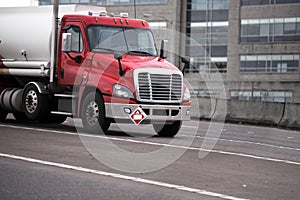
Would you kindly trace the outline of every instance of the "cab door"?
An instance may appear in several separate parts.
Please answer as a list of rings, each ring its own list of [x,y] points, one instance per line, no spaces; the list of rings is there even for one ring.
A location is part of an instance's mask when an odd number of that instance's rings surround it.
[[[80,22],[66,22],[62,28],[62,33],[67,33],[71,34],[71,46],[70,51],[61,52],[60,65],[58,72],[58,76],[59,84],[69,86],[73,86],[80,85],[87,77],[88,72],[84,69],[89,62],[85,61],[88,54],[88,47],[84,33],[84,25]]]

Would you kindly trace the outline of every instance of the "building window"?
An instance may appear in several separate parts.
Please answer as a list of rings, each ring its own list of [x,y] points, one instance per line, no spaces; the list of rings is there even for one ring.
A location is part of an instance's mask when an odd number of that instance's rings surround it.
[[[192,10],[209,10],[228,9],[229,7],[229,0],[192,0]]]
[[[253,101],[272,102],[284,102],[291,103],[293,100],[293,92],[289,91],[231,91],[230,93],[231,99],[238,100]]]
[[[228,22],[226,21],[224,22],[199,22],[191,23],[191,37],[201,45],[203,46],[214,45],[223,45],[227,46],[227,44]],[[228,54],[223,54],[226,55]]]
[[[187,47],[189,51],[189,56],[192,60],[190,67],[187,71],[189,73],[202,73],[200,74],[208,73],[227,73],[227,46],[228,24],[227,20],[221,22],[194,22],[190,24],[191,38],[186,42],[188,43]]]
[[[227,73],[227,49],[228,23],[228,18],[229,0],[187,0],[187,36],[189,36],[186,42],[186,55],[191,58],[191,63],[186,71],[188,73]]]
[[[186,70],[187,73],[197,73],[201,74],[214,73],[227,73],[227,57],[208,57],[210,58],[204,57],[191,57],[191,62],[189,68],[187,69]]]
[[[97,0],[97,5],[112,5],[129,4],[134,4],[134,2],[137,4],[150,4],[165,3],[168,1],[166,0]]]
[[[112,5],[129,4],[134,4],[134,0],[59,0],[60,4],[81,4],[100,5]],[[135,0],[135,3],[138,4],[152,4],[167,3],[167,0]],[[39,5],[49,5],[53,4],[53,0],[39,0]]]
[[[269,19],[253,19],[241,20],[241,29],[240,42],[267,42],[272,43],[270,42],[289,41],[300,41],[300,18],[273,18]]]
[[[299,55],[246,55],[244,56],[240,56],[240,72],[245,72],[264,73],[289,73],[298,72],[299,70]]]
[[[300,3],[300,0],[241,0],[241,5],[244,6],[250,6],[261,5],[265,5],[282,4],[289,4]]]
[[[90,0],[59,0],[59,4],[63,5],[68,4],[90,4]],[[51,5],[53,4],[53,0],[39,0],[39,5]]]

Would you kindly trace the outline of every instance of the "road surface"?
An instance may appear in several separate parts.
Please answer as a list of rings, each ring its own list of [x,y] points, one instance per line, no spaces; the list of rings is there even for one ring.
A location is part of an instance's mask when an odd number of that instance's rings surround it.
[[[0,124],[0,199],[8,200],[13,199],[88,199],[111,200],[118,199],[122,200],[133,199],[153,200],[172,199],[192,200],[207,199],[231,199],[235,200],[248,199],[300,199],[300,132],[267,127],[225,124],[193,121],[185,122],[180,133],[174,139],[155,137],[151,126],[138,127],[134,125],[112,125],[107,136],[99,135],[93,135],[83,132],[80,128],[80,121],[76,130],[73,120],[69,118],[61,125],[20,122],[11,118]]]

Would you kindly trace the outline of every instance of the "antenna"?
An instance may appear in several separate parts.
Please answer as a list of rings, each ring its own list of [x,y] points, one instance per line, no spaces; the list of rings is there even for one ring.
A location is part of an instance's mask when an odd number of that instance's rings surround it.
[[[134,0],[134,12],[135,20],[137,17],[137,13],[136,4],[136,0]]]

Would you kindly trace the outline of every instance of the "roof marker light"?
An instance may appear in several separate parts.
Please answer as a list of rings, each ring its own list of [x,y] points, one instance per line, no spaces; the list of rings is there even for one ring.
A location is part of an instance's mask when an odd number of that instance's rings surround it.
[[[107,12],[105,11],[101,11],[99,14],[99,16],[107,16]]]
[[[120,17],[123,18],[128,18],[129,14],[127,13],[120,13]]]

